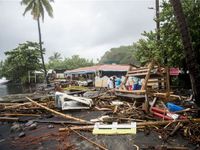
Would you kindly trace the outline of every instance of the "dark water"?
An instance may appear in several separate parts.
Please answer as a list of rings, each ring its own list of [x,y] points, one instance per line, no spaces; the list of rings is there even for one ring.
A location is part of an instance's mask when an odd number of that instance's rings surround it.
[[[0,85],[0,97],[11,94],[16,94],[27,93],[34,92],[34,88],[35,90],[34,86],[26,86],[18,84],[9,84],[5,85]]]

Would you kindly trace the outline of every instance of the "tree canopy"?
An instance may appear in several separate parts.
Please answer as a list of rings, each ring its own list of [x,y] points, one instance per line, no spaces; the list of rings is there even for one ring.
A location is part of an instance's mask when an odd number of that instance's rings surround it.
[[[4,76],[11,80],[12,80],[15,82],[20,82],[25,83],[28,79],[28,71],[42,70],[41,69],[41,60],[40,53],[39,44],[34,42],[27,42],[22,44],[21,45],[20,43],[18,47],[12,50],[4,52],[7,57],[5,61],[0,65],[2,66],[1,69],[2,76]]]
[[[41,16],[43,21],[44,19],[44,17],[45,9],[46,11],[50,17],[53,17],[53,9],[49,2],[53,2],[53,0],[22,0],[21,3],[22,5],[26,5],[26,8],[23,14],[24,15],[29,11],[31,11],[31,15],[34,17],[32,18],[36,20],[39,19]]]
[[[93,61],[91,60],[87,60],[89,59],[82,58],[78,55],[73,55],[72,57],[61,59],[61,54],[57,52],[52,55],[54,56],[49,57],[49,61],[47,65],[49,69],[64,69],[68,70],[75,69],[81,67],[91,66],[94,65]],[[58,56],[60,57],[57,57]]]
[[[134,55],[136,50],[135,44],[128,46],[121,46],[117,48],[112,48],[104,54],[101,58],[99,62],[101,64],[110,64],[114,63],[119,64],[131,64],[138,65],[138,61],[136,59]]]
[[[174,16],[172,7],[169,1],[163,1],[162,4],[162,9],[160,13],[160,17],[159,19],[161,27],[160,28],[160,39],[158,42],[156,38],[157,32],[158,31],[144,32],[143,34],[145,38],[141,39],[137,42],[137,47],[136,58],[142,62],[143,63],[144,63],[150,59],[154,59],[158,61],[162,64],[164,64],[164,58],[167,58],[167,65],[172,66],[186,67],[185,66],[185,56],[181,39],[177,23]],[[200,56],[199,54],[200,50],[200,43],[199,39],[200,33],[198,32],[199,28],[200,20],[199,13],[200,15],[200,5],[199,1],[192,0],[188,0],[186,1],[181,1],[186,19],[187,20],[193,43],[192,43],[197,55]]]

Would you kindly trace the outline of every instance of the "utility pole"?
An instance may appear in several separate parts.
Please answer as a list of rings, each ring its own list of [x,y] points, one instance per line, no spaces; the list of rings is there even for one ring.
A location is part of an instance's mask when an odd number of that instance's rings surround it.
[[[159,12],[160,14],[159,9],[159,0],[155,0],[156,14],[156,23],[157,37],[157,41],[159,44],[160,38],[160,24],[159,17],[160,19]]]
[[[157,37],[157,42],[159,46],[160,36],[160,14],[159,7],[160,9],[159,4],[159,0],[155,0],[156,14],[156,23]],[[167,50],[163,49],[164,64],[165,65],[167,65],[167,60],[166,51]]]

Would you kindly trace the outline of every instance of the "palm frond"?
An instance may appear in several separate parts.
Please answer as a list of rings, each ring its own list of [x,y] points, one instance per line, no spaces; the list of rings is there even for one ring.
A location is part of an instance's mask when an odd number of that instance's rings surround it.
[[[26,8],[23,14],[24,15],[33,8],[33,5],[34,1],[30,1],[30,2]]]
[[[34,17],[32,18],[37,20],[40,17],[42,17],[43,22],[44,20],[44,16],[45,10],[46,10],[49,16],[52,17],[53,17],[53,9],[51,5],[50,6],[50,2],[54,2],[54,0],[22,0],[21,3],[23,5],[27,5],[23,14],[24,15],[29,11],[31,11],[31,15]]]
[[[33,5],[33,10],[32,8],[31,14],[33,17],[33,19],[37,20],[38,19],[37,10],[37,4],[35,2]]]
[[[35,1],[33,0],[22,0],[21,3],[21,5],[28,5],[31,1]]]
[[[49,2],[49,0],[41,0],[43,4],[43,5],[45,8],[45,9],[50,17],[53,17],[53,9]]]
[[[42,18],[42,21],[44,21],[44,9],[42,4],[40,0],[39,2],[40,14]]]

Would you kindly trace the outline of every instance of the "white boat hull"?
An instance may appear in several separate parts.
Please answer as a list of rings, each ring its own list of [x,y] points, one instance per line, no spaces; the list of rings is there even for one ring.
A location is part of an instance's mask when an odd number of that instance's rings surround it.
[[[9,82],[9,80],[4,79],[0,79],[0,85],[3,84],[5,84]]]

